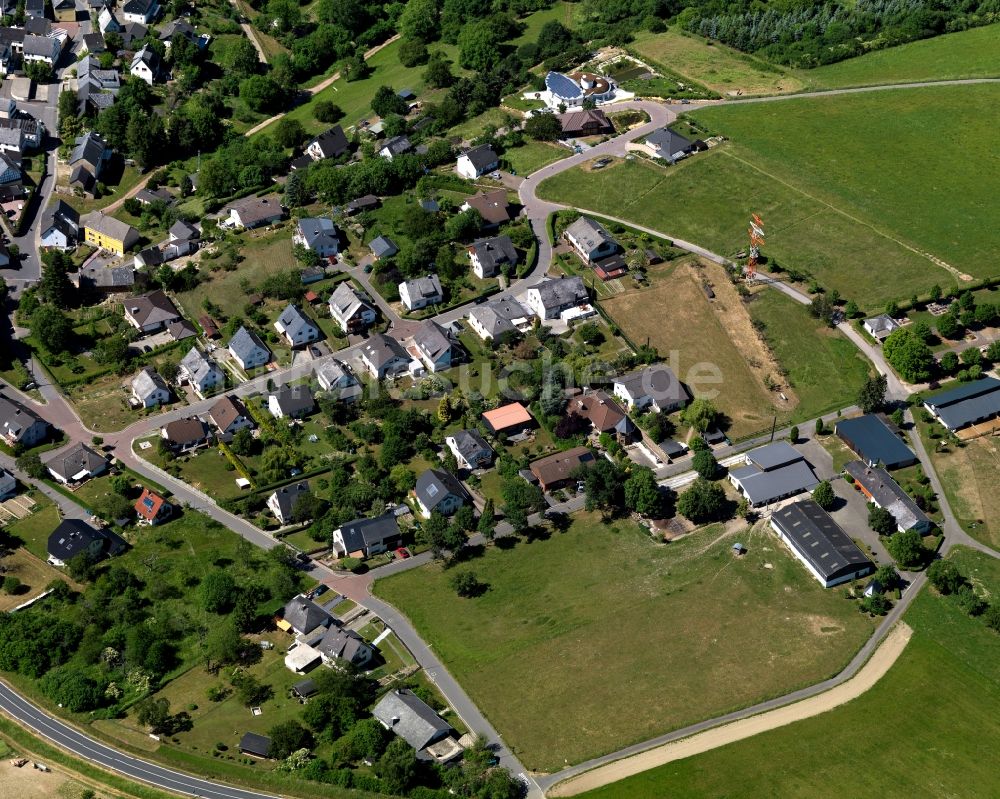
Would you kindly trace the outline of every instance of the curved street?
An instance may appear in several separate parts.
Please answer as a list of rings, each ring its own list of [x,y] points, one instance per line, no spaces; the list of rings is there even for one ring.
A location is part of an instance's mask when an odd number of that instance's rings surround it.
[[[520,761],[502,744],[501,738],[402,613],[370,594],[370,585],[377,577],[418,566],[430,559],[427,554],[379,568],[362,577],[342,575],[316,563],[312,567],[313,576],[382,617],[411,651],[449,703],[470,728],[499,746],[500,763],[525,779],[531,796],[538,796],[554,784],[585,771],[699,732],[822,693],[854,676],[925,584],[924,574],[918,575],[872,636],[843,671],[829,680],[739,711],[703,721],[613,753],[580,764],[551,775],[528,775]],[[210,497],[175,479],[135,455],[131,443],[173,419],[207,411],[214,400],[201,401],[149,417],[114,433],[97,433],[86,428],[64,396],[44,376],[44,370],[37,366],[34,370],[44,402],[10,390],[73,441],[88,442],[93,435],[101,435],[122,463],[149,479],[166,485],[182,502],[206,514],[258,546],[269,549],[279,543],[271,535],[219,507]],[[125,754],[92,738],[27,701],[6,684],[0,683],[0,709],[38,734],[82,758],[136,780],[176,792],[215,799],[262,799],[268,796],[195,777]],[[627,144],[676,119],[678,111],[689,111],[698,106],[669,106],[640,99],[615,105],[646,111],[651,121],[587,150],[544,167],[523,180],[519,193],[524,210],[539,241],[538,260],[531,273],[513,284],[509,291],[518,293],[547,272],[552,258],[552,243],[548,238],[547,217],[564,206],[537,198],[537,187],[543,180],[601,155],[624,155]],[[968,546],[997,558],[1000,554],[970,537],[961,529],[951,511],[934,467],[918,437],[911,432],[915,448],[940,502],[945,521],[943,554],[956,545]],[[889,379],[889,397],[901,400],[914,389],[897,380],[878,352],[846,324],[841,329]],[[315,360],[257,378],[232,390],[241,397],[264,390],[269,380],[282,385],[312,372]],[[881,86],[775,97],[725,101],[729,103],[776,101],[823,95],[1000,81],[991,79]],[[720,263],[728,263],[725,258],[663,232],[648,230],[651,234],[672,239],[676,246]],[[808,303],[811,298],[786,284],[768,277],[770,283],[799,302]],[[444,323],[465,314],[472,304],[450,310],[435,318]],[[350,358],[357,347],[349,347],[325,358]],[[64,512],[72,513],[74,505],[64,498],[57,500]],[[564,505],[565,510],[579,509],[580,498]]]

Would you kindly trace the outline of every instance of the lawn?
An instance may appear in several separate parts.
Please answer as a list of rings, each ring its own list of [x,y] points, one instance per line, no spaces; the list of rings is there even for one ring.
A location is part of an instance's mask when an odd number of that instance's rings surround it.
[[[995,24],[916,41],[872,52],[858,57],[798,73],[810,88],[831,88],[896,83],[1000,76],[1000,26]]]
[[[477,599],[460,599],[449,585],[451,572],[434,563],[376,582],[375,593],[402,609],[529,769],[551,770],[798,687],[837,673],[866,638],[872,627],[840,593],[824,591],[766,532],[725,534],[714,526],[669,547],[654,544],[645,532],[626,520],[604,525],[596,516],[578,516],[569,531],[509,550],[493,548],[461,570],[472,570],[490,589]],[[748,556],[735,561],[729,549],[737,538],[750,546]]]
[[[93,211],[102,209],[124,196],[142,180],[144,176],[136,168],[128,166],[122,170],[120,178],[117,182],[106,184],[108,193],[99,198],[93,199],[78,197],[72,194],[60,195],[65,201],[79,212],[81,216]],[[68,179],[68,167],[66,174]]]
[[[507,149],[501,157],[517,175],[526,176],[551,163],[571,155],[571,150],[561,146],[535,141],[527,141],[520,147]]]
[[[764,254],[796,269],[812,272],[823,285],[855,299],[862,307],[881,308],[891,297],[905,297],[936,282],[950,287],[950,276],[918,255],[830,210],[791,186],[777,182],[736,157],[731,146],[695,156],[671,168],[663,168],[640,160],[616,163],[596,173],[572,168],[542,183],[538,194],[543,198],[621,218],[703,246],[729,258],[746,246],[747,219],[754,211],[763,217],[768,234]],[[844,241],[850,241],[857,251],[869,254],[867,259],[840,256]],[[866,286],[867,295],[857,296],[858,286]]]
[[[931,425],[920,421],[921,411],[916,411],[917,425],[945,492],[949,505],[963,529],[975,538],[995,548],[1000,548],[1000,494],[997,490],[997,478],[1000,473],[1000,448],[992,437],[978,438],[960,445],[949,443],[939,450],[941,439],[929,437],[932,432],[940,433],[943,428],[938,424]]]
[[[775,392],[768,392],[762,381],[751,369],[743,352],[738,348],[721,308],[722,300],[709,303],[690,265],[680,264],[671,269],[664,278],[648,289],[630,291],[602,301],[603,306],[621,330],[638,346],[649,342],[695,395],[710,399],[731,421],[729,436],[736,439],[770,427],[775,412],[790,419],[791,404],[782,403]],[[732,312],[742,314],[751,335],[755,336],[737,299],[730,304]],[[716,281],[720,294],[723,287]]]
[[[24,547],[33,555],[41,560],[45,561],[48,556],[47,545],[48,537],[59,524],[61,517],[57,507],[48,499],[37,490],[31,490],[28,495],[36,502],[36,510],[30,515],[7,526],[6,530],[10,536],[22,542]]]
[[[1000,637],[961,611],[954,599],[939,596],[926,587],[904,618],[915,631],[908,645],[886,676],[861,697],[834,710],[685,760],[677,761],[582,795],[591,799],[643,799],[746,796],[838,798],[848,796],[916,797],[927,796],[996,797],[1000,792],[1000,775],[993,756],[1000,742]],[[951,556],[980,587],[996,595],[1000,588],[1000,563],[978,553],[960,549]]]
[[[909,298],[911,283],[923,289],[936,282],[950,282],[948,273],[930,259],[940,259],[958,270],[980,278],[997,274],[994,253],[1000,245],[1000,229],[983,221],[1000,188],[1000,170],[987,167],[995,161],[993,114],[1000,99],[1000,86],[986,84],[856,94],[700,110],[694,117],[702,124],[733,139],[731,155],[769,179],[813,197],[825,209],[817,222],[825,228],[838,215],[853,230],[832,252],[836,258],[829,275],[852,272],[843,262],[852,261],[867,273],[880,272],[896,283],[892,298]],[[927,254],[919,283],[916,275],[896,274],[897,266],[866,250],[853,231],[874,230],[890,244],[897,242]],[[784,229],[793,221],[773,213],[763,216],[780,260],[791,241],[783,244]],[[857,293],[868,281],[860,280],[853,285],[837,286],[845,296]],[[809,270],[808,249],[803,250],[800,264]],[[863,296],[858,300],[868,306],[875,298]],[[801,259],[784,257],[791,265]],[[822,283],[828,279],[816,269]]]
[[[778,291],[767,289],[756,294],[749,308],[752,319],[765,325],[764,336],[780,364],[788,370],[788,379],[798,396],[800,403],[793,414],[792,421],[808,420],[854,403],[869,373],[869,364],[853,344],[836,329],[830,329],[809,315],[806,308]]]
[[[675,27],[664,32],[655,34],[645,31],[636,33],[632,47],[640,56],[654,61],[725,96],[777,94],[799,91],[805,82],[784,68],[772,65],[719,43],[711,43],[699,37],[681,32]]]

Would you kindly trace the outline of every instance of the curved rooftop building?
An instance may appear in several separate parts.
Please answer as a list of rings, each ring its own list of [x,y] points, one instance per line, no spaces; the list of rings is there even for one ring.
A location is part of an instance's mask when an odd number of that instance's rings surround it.
[[[546,89],[549,95],[549,105],[554,108],[562,104],[568,108],[581,106],[585,100],[589,99],[597,103],[607,102],[614,98],[616,85],[606,77],[590,73],[581,72],[568,74],[551,71],[545,77]]]

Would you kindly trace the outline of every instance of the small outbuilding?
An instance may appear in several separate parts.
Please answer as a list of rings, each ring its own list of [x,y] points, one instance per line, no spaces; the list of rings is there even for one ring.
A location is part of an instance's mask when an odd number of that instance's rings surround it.
[[[254,733],[246,732],[240,740],[239,751],[243,754],[262,759],[270,758],[271,739],[265,736]]]

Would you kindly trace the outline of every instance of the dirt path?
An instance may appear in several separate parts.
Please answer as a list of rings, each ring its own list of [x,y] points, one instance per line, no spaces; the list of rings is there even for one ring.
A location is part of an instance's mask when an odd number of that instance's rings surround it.
[[[911,628],[901,621],[889,634],[870,659],[853,678],[824,693],[785,707],[745,719],[680,740],[593,770],[555,786],[548,792],[548,796],[571,796],[595,789],[676,760],[693,756],[833,709],[858,697],[875,685],[888,671],[903,651],[912,634]]]

